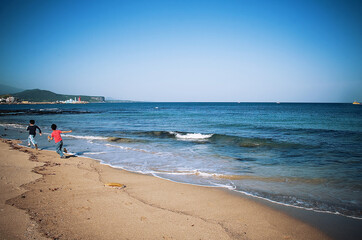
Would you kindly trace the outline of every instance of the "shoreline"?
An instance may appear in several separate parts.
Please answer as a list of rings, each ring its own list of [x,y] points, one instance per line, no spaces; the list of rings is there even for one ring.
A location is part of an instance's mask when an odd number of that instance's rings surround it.
[[[347,215],[337,212],[326,211],[303,207],[293,205],[285,203],[272,200],[264,197],[253,195],[253,194],[237,190],[224,186],[208,185],[204,185],[193,183],[189,183],[178,181],[155,175],[151,173],[135,172],[137,171],[128,170],[124,168],[120,167],[113,166],[109,163],[107,163],[100,159],[94,158],[87,156],[82,156],[82,158],[87,158],[99,162],[100,164],[108,166],[112,168],[132,173],[150,176],[158,178],[163,180],[181,184],[184,184],[196,186],[210,188],[217,188],[226,191],[231,193],[229,194],[240,195],[241,197],[248,198],[260,202],[265,205],[270,205],[271,207],[276,206],[275,209],[281,209],[288,214],[288,211],[284,209],[295,208],[295,211],[302,211],[311,212],[311,214],[320,215],[334,216],[342,218],[351,219],[351,221],[361,221],[361,228],[362,226],[362,218]],[[47,149],[43,151],[53,151]],[[305,218],[300,220],[305,221]],[[362,233],[361,236],[362,238]]]
[[[91,102],[87,102],[83,101],[84,102],[75,102],[69,103],[53,102],[24,102],[8,103],[0,103],[0,105],[39,105],[46,104],[51,105],[58,104],[56,105],[61,104],[88,104]],[[102,103],[104,102],[99,102]]]
[[[69,185],[64,183],[65,178],[76,186],[80,185],[84,187],[79,189],[84,194],[94,196],[86,200],[90,206],[81,206],[82,213],[90,211],[88,220],[95,219],[89,222],[82,220],[83,223],[97,229],[101,226],[107,228],[107,224],[122,223],[127,225],[131,222],[131,228],[120,232],[111,229],[106,238],[111,239],[116,236],[129,237],[133,239],[140,239],[151,236],[156,239],[182,239],[188,236],[192,239],[199,239],[194,236],[206,239],[329,239],[326,234],[310,226],[311,220],[308,224],[302,221],[301,212],[293,213],[292,207],[280,206],[240,194],[234,193],[229,190],[213,187],[207,187],[178,183],[153,176],[130,172],[102,164],[97,160],[91,158],[73,157],[66,159],[59,159],[54,151],[38,151],[17,145],[18,151],[24,151],[37,157],[36,162],[44,163],[43,167],[35,167],[33,171],[42,175],[41,181],[30,182],[26,186],[27,192],[8,201],[18,208],[27,210],[31,217],[40,221],[40,232],[49,232],[48,236],[57,237],[61,235],[60,239],[78,238],[82,239],[90,233],[80,227],[70,232],[66,229],[73,225],[72,221],[80,217],[76,215],[76,210],[70,212],[60,206],[73,197],[69,208],[72,209],[73,204],[84,205],[84,198],[79,196]],[[114,189],[104,186],[108,182],[118,182],[127,186],[122,189]],[[45,207],[36,202],[45,198],[54,202],[54,206]],[[126,204],[109,209],[106,203],[113,205],[121,200]],[[159,216],[153,216],[155,211],[171,220],[171,225],[164,229],[170,222]],[[52,199],[53,192],[62,193],[60,199]],[[59,224],[59,220],[67,217],[67,221],[62,221],[63,228],[56,227],[55,223]],[[114,215],[113,210],[121,215],[128,211],[126,219]],[[94,185],[81,184],[89,179]],[[43,189],[44,185],[50,190],[46,195]],[[2,145],[6,142],[15,143],[10,140],[3,140]],[[89,204],[95,200],[99,200],[98,204]],[[129,211],[134,205],[138,206],[133,211]],[[135,213],[146,216],[134,217]],[[309,218],[314,218],[317,213],[313,213]],[[104,219],[113,219],[105,224]],[[79,178],[69,175],[70,171]],[[332,238],[340,238],[333,233]],[[56,207],[60,207],[64,211],[59,211]],[[155,226],[153,222],[158,222],[159,226]],[[194,223],[189,225],[190,218]],[[57,181],[59,177],[63,181]],[[144,225],[148,226],[144,231]],[[323,230],[323,226],[317,226]],[[46,215],[41,215],[45,211]],[[53,215],[52,219],[48,215]],[[96,214],[97,210],[100,215]],[[143,232],[139,232],[142,228]]]

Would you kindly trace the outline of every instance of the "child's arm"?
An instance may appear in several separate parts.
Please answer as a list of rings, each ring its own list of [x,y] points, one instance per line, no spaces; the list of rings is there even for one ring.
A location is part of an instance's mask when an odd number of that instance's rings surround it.
[[[42,134],[41,130],[37,125],[36,127],[39,131],[39,135],[42,136]]]
[[[53,135],[53,131],[50,135],[49,137],[48,135],[48,141],[50,141],[54,139]]]
[[[71,133],[73,131],[71,130],[67,131],[61,131],[61,133]]]

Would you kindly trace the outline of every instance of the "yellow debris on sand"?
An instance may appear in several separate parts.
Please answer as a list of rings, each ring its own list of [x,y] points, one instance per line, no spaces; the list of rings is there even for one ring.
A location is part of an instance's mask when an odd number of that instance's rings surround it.
[[[105,183],[105,186],[114,187],[120,188],[124,188],[127,187],[123,184],[119,183]]]

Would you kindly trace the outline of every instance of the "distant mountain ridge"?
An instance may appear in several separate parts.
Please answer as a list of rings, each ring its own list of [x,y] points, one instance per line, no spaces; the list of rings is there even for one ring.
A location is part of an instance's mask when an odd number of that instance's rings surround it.
[[[102,96],[98,96],[76,95],[70,95],[58,94],[47,90],[33,89],[31,90],[27,90],[13,94],[10,94],[13,96],[18,99],[22,101],[37,102],[48,102],[65,101],[71,99],[75,99],[76,97],[77,101],[80,96],[81,100],[81,101],[94,102],[104,102],[105,100],[106,99]]]
[[[11,86],[9,86],[4,84],[0,84],[0,95],[8,94],[12,94],[17,93],[23,91],[25,90],[23,89],[18,88]]]

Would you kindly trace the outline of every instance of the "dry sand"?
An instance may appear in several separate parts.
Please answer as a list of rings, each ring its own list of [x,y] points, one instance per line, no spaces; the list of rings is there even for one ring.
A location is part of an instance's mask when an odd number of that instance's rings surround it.
[[[41,236],[53,239],[305,239],[329,239],[326,235],[305,223],[301,222],[273,209],[242,197],[233,195],[223,189],[182,184],[150,176],[133,173],[103,165],[92,159],[77,157],[62,159],[53,151],[37,151],[16,145],[13,141],[3,140],[0,144],[1,201],[0,206],[0,239],[41,239]],[[125,184],[125,188],[117,188],[104,185],[111,182]]]

